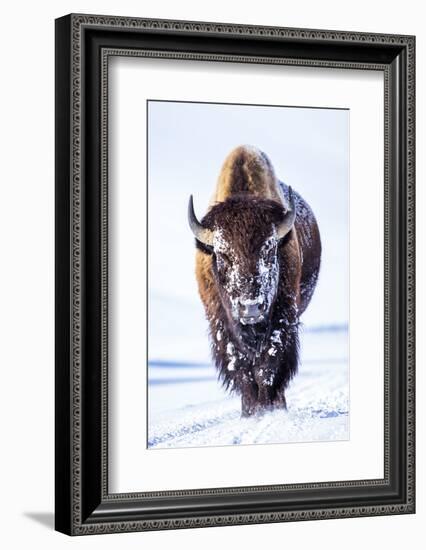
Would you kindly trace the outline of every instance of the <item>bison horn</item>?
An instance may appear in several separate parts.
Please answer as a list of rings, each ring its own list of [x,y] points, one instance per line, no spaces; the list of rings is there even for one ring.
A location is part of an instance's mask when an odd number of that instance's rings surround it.
[[[293,226],[295,221],[296,215],[296,209],[295,205],[294,196],[291,186],[289,186],[289,209],[285,215],[283,220],[277,228],[277,239],[279,240],[286,236]]]
[[[198,220],[196,216],[194,211],[193,200],[192,194],[189,199],[188,208],[188,219],[189,225],[194,235],[198,241],[207,246],[213,246],[213,232],[202,225]]]

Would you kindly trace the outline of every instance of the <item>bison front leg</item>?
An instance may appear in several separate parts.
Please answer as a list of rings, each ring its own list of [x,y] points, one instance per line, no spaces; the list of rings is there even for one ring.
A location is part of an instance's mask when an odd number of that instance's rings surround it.
[[[284,409],[287,410],[287,405],[285,395],[285,389],[283,388],[279,388],[275,393],[272,403],[274,408]]]
[[[258,388],[258,408],[259,412],[264,412],[272,409],[273,407],[274,387],[273,389],[274,379],[274,370],[263,367],[261,367],[255,370],[255,378]]]
[[[241,385],[241,394],[242,416],[247,417],[252,415],[257,412],[258,402],[258,390],[257,385],[254,380],[243,379]]]
[[[275,369],[267,366],[259,367],[255,372],[255,379],[258,386],[258,408],[260,412],[276,409],[286,409],[285,388],[280,386],[277,377],[277,373]]]
[[[264,412],[277,409],[287,409],[286,400],[284,390],[278,390],[267,383],[263,382],[263,384],[259,384],[258,399],[258,406],[259,412]]]

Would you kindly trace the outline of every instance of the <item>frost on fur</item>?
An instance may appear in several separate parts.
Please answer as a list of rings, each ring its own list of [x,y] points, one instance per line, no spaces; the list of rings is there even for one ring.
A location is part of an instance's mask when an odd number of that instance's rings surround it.
[[[249,415],[269,409],[286,407],[285,390],[297,370],[299,343],[299,318],[309,304],[316,285],[320,266],[321,246],[319,231],[312,210],[302,197],[277,180],[271,162],[264,153],[251,146],[241,146],[232,151],[224,163],[215,194],[216,200],[200,223],[196,220],[198,234],[204,243],[197,240],[197,279],[200,293],[210,325],[213,357],[220,377],[226,388],[242,396],[242,415]]]

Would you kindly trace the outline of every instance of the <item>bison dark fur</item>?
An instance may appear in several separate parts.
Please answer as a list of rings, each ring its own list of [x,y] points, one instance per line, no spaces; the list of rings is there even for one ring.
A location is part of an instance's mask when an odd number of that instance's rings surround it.
[[[277,180],[271,163],[264,153],[250,146],[241,146],[232,151],[224,163],[212,203],[201,223],[195,218],[190,201],[190,225],[196,237],[196,273],[199,291],[209,323],[213,357],[221,379],[228,390],[242,394],[242,414],[246,416],[275,408],[286,408],[285,390],[298,369],[299,331],[299,318],[309,304],[316,285],[320,267],[321,247],[319,230],[311,209],[301,196]]]

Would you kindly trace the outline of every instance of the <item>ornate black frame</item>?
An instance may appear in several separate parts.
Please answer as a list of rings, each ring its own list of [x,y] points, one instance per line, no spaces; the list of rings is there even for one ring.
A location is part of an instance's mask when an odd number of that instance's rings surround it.
[[[387,35],[196,22],[140,19],[72,14],[56,20],[56,448],[56,530],[73,535],[346,517],[414,513],[414,420],[414,272],[415,38],[411,36]],[[385,387],[385,474],[383,479],[342,482],[124,494],[109,494],[107,482],[107,223],[107,82],[108,58],[112,55],[122,55],[237,62],[289,64],[383,71],[385,80],[385,195]]]

